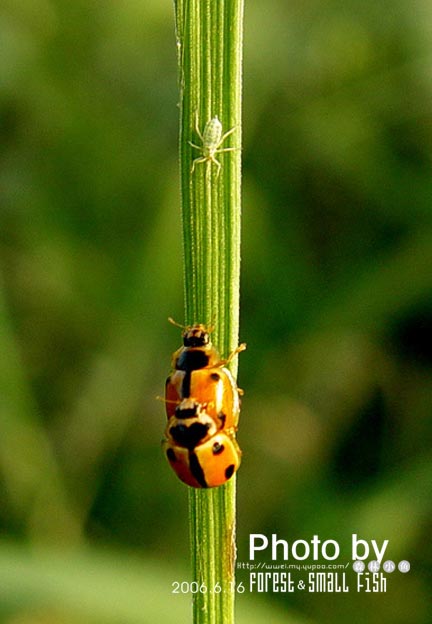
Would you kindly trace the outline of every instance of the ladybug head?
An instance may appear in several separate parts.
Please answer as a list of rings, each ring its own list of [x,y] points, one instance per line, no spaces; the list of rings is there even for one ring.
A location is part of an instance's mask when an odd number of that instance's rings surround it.
[[[183,331],[182,335],[184,347],[204,347],[210,344],[210,335],[214,329],[214,327],[208,327],[203,324],[196,324],[189,326],[184,326],[178,323],[169,316],[168,321],[175,326],[180,327]]]
[[[210,332],[203,324],[198,324],[186,329],[183,333],[183,343],[185,347],[202,347],[207,346],[210,342]]]
[[[200,411],[200,405],[191,398],[187,398],[182,400],[180,404],[175,408],[175,414],[178,419],[183,419],[194,418],[198,416]]]

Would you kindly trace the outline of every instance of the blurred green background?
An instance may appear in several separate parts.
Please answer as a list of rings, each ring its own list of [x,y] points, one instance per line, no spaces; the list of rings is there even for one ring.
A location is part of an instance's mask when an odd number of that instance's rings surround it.
[[[154,399],[162,393],[172,351],[180,345],[179,332],[166,323],[168,315],[183,321],[181,242],[177,154],[178,100],[172,3],[159,0],[0,0],[0,621],[9,624],[128,624],[190,622],[190,596],[172,595],[172,582],[189,580],[187,490],[169,470],[159,446],[164,426],[163,405]],[[238,596],[238,622],[429,624],[430,620],[432,395],[432,6],[429,0],[292,0],[246,0],[244,100],[244,173],[241,337],[249,347],[240,357],[240,384],[245,390],[239,440],[244,452],[238,483],[238,557],[247,562],[249,533],[277,534],[286,540],[335,539],[341,544],[343,564],[350,560],[349,536],[389,541],[386,558],[411,561],[411,572],[390,575],[387,594],[305,594]],[[237,580],[247,583],[248,574],[240,569]]]

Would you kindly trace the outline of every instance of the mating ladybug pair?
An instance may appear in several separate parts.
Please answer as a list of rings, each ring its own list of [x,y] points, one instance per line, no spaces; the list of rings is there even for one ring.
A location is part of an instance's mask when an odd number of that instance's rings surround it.
[[[238,468],[240,464],[241,451],[235,439],[240,409],[239,390],[233,377],[226,366],[235,355],[246,348],[245,344],[240,345],[226,360],[221,360],[218,352],[210,341],[210,330],[203,325],[197,324],[183,329],[183,346],[174,353],[172,361],[172,372],[166,383],[165,399],[168,421],[163,442],[163,449],[170,464],[180,479],[189,486],[203,488],[220,486],[229,480]]]

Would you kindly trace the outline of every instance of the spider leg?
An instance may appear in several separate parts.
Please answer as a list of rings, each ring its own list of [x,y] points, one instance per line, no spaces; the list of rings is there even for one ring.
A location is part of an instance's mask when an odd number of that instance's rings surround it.
[[[236,130],[236,126],[235,126],[229,130],[222,135],[219,145],[222,144],[225,139]]]
[[[228,148],[223,148],[215,150],[215,153],[229,152],[232,151],[237,151],[241,148],[233,147],[226,147]]]
[[[204,141],[203,138],[203,136],[200,130],[198,122],[198,112],[196,109],[195,114],[195,130],[202,142]]]
[[[215,163],[218,169],[217,170],[217,178],[219,177],[222,165],[221,164],[214,156],[211,159],[212,162]]]
[[[194,159],[192,164],[191,173],[191,174],[194,172],[196,164],[203,163],[201,162],[206,162],[208,159],[204,157],[201,157]]]

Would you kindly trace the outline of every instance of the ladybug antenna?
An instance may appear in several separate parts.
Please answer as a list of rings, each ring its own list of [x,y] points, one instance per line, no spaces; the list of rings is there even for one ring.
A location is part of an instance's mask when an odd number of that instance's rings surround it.
[[[177,404],[180,402],[177,400],[169,400],[161,396],[157,395],[155,398],[156,400],[161,401],[165,403],[172,403]]]
[[[168,317],[168,322],[169,322],[173,325],[180,328],[180,329],[185,330],[187,329],[187,327],[176,322],[172,317]]]
[[[215,330],[215,326],[214,323],[210,326],[203,325],[199,324],[193,324],[189,326],[183,325],[175,321],[172,317],[168,317],[168,321],[173,325],[181,329],[185,332],[186,332],[199,325],[204,328],[205,331],[209,334],[210,334]]]

